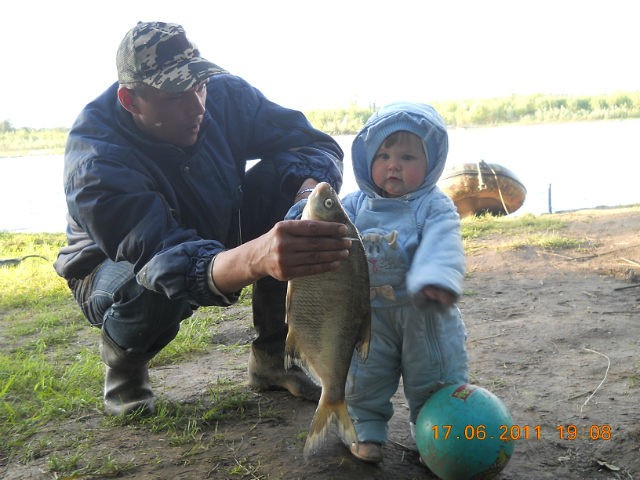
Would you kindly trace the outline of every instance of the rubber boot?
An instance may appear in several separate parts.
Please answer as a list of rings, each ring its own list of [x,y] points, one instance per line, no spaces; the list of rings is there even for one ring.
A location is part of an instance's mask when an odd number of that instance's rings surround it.
[[[299,367],[295,366],[288,370],[285,370],[283,353],[279,354],[271,354],[252,345],[248,366],[249,386],[259,391],[283,389],[289,391],[292,395],[312,401],[318,401],[321,393],[321,387]]]
[[[287,286],[286,282],[279,281],[271,277],[266,277],[257,281],[254,285],[252,295],[252,303],[254,327],[258,335],[252,344],[248,367],[249,386],[261,391],[280,389],[285,389],[295,396],[300,397],[313,401],[319,401],[321,387],[296,365],[285,371],[284,362],[284,350],[287,333],[287,327],[285,323],[285,303]]]
[[[113,416],[124,415],[137,410],[151,414],[155,412],[155,406],[156,398],[149,385],[148,363],[158,352],[140,354],[131,352],[120,347],[110,338],[103,328],[100,343],[100,356],[106,367],[104,391],[104,404],[106,413]]]

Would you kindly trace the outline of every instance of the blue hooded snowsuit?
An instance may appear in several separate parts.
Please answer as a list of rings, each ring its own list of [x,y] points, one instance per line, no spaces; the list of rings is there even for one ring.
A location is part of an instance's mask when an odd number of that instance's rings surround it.
[[[410,421],[414,425],[421,408],[430,395],[443,383],[467,382],[466,330],[457,306],[447,307],[427,301],[419,294],[425,286],[432,285],[450,291],[457,297],[461,294],[465,265],[459,218],[454,204],[436,185],[445,165],[448,148],[448,138],[444,121],[431,106],[418,104],[398,103],[383,108],[372,116],[354,140],[352,148],[352,163],[360,190],[344,197],[344,205],[362,236],[369,263],[372,304],[372,337],[368,359],[363,363],[354,355],[347,383],[347,403],[360,441],[385,444],[387,437],[387,423],[394,413],[391,399],[398,387],[401,376],[410,411]],[[421,138],[429,162],[424,183],[416,190],[398,198],[383,198],[372,179],[371,168],[375,153],[386,138],[397,131],[408,131]]]

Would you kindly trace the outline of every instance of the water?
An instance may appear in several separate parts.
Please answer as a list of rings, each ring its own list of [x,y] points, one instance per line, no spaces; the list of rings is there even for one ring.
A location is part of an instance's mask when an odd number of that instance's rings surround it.
[[[485,128],[453,129],[449,131],[450,143],[448,163],[476,162],[482,159],[488,162],[501,164],[515,173],[527,188],[527,197],[523,206],[515,214],[530,213],[539,214],[548,212],[548,197],[550,185],[552,210],[558,211],[605,206],[626,205],[640,203],[640,119],[631,120]],[[65,228],[65,204],[62,185],[63,155],[11,158],[0,158],[0,231],[25,232],[62,232]],[[345,152],[345,176],[341,196],[357,188],[350,164],[350,149],[353,136],[338,136],[337,140]]]
[[[0,231],[21,232],[64,232],[66,225],[65,221],[66,207],[62,183],[63,161],[63,155],[43,155],[13,158],[0,158]]]
[[[449,131],[449,147],[448,164],[476,162],[480,160],[500,164],[512,171],[527,188],[527,196],[523,205],[515,214],[529,213],[540,214],[549,212],[549,189],[551,189],[551,203],[553,212],[604,206],[614,206],[640,203],[640,119],[610,121],[483,128],[453,129]],[[345,185],[343,192],[350,191],[356,188],[350,165],[345,160]],[[353,136],[338,139],[345,152],[350,154],[350,146]]]

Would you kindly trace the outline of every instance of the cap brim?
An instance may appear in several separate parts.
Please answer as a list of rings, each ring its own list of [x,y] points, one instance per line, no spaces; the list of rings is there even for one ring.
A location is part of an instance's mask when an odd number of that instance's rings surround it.
[[[183,92],[192,88],[197,84],[214,75],[228,73],[227,71],[203,58],[199,57],[195,57],[179,63],[168,68],[144,82],[153,87],[162,90],[170,92]]]

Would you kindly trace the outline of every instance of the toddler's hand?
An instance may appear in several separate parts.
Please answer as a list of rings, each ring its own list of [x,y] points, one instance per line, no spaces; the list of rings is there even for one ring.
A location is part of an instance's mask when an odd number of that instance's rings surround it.
[[[448,307],[452,306],[455,302],[456,299],[454,294],[449,291],[440,288],[432,285],[422,288],[422,293],[424,297],[428,300],[433,301]]]

